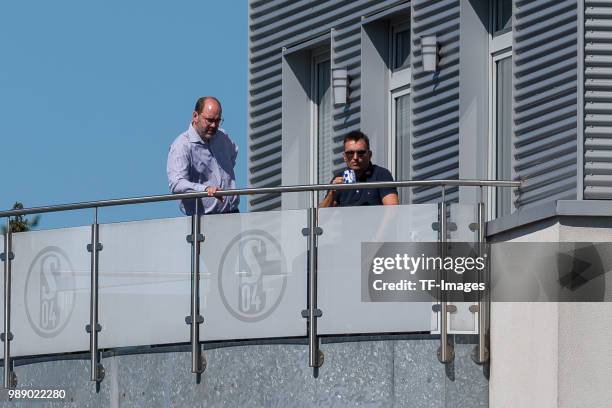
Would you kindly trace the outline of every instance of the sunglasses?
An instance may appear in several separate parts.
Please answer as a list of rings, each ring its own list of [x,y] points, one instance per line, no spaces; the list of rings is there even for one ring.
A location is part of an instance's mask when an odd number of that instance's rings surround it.
[[[365,150],[346,150],[348,151],[344,151],[344,155],[348,158],[353,158],[355,153],[356,153],[359,158],[363,158],[367,153],[369,151]]]

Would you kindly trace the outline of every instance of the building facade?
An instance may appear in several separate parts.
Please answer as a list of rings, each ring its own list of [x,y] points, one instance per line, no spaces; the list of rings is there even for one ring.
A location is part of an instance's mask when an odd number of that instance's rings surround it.
[[[487,237],[492,241],[560,242],[565,241],[609,241],[612,237],[609,218],[612,213],[612,112],[610,107],[612,6],[608,2],[584,0],[497,0],[317,1],[250,0],[249,5],[249,121],[248,178],[250,187],[328,183],[334,170],[342,168],[343,135],[359,128],[371,137],[374,162],[389,168],[397,180],[460,179],[521,180],[521,187],[514,189],[488,189],[485,195],[488,210]],[[611,395],[597,378],[609,376],[612,350],[603,344],[605,331],[612,328],[608,304],[493,304],[491,314],[491,375],[489,382],[490,406],[605,406]],[[269,195],[255,196],[248,201],[250,211],[308,208],[307,196]],[[402,204],[418,204],[440,202],[440,189],[422,187],[401,192]],[[461,203],[476,203],[479,192],[464,187],[447,190],[446,200]],[[422,40],[437,45],[437,62],[433,73],[423,69]],[[348,93],[346,101],[337,100],[334,76],[348,73]]]
[[[492,194],[492,219],[560,200],[610,199],[609,180],[606,176],[605,101],[605,7],[577,1],[554,2],[485,0],[475,1],[308,1],[302,2],[250,1],[249,74],[249,185],[254,187],[328,182],[334,169],[341,167],[342,136],[357,128],[370,135],[375,161],[391,169],[397,179],[408,180],[470,178],[523,180],[522,187],[512,192]],[[436,72],[423,72],[421,38],[434,36],[439,50]],[[350,83],[346,103],[338,104],[333,101],[332,72],[346,69]],[[256,211],[297,205],[273,195],[251,198],[249,208]],[[421,203],[436,201],[440,193],[429,189],[414,189],[403,197],[404,202]]]

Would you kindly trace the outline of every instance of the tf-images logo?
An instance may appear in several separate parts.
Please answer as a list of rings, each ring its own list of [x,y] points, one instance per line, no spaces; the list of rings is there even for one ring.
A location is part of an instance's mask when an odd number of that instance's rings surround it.
[[[287,284],[286,263],[280,244],[273,236],[262,230],[249,230],[239,234],[229,243],[220,260],[220,268],[218,276],[218,285],[222,300],[226,308],[233,316],[242,321],[249,322],[255,322],[263,320],[274,311],[282,299]]]
[[[73,267],[66,253],[57,247],[49,246],[40,251],[31,263],[26,279],[25,290],[25,298],[26,312],[30,325],[42,337],[51,338],[60,333],[69,321],[75,305],[75,277]]]

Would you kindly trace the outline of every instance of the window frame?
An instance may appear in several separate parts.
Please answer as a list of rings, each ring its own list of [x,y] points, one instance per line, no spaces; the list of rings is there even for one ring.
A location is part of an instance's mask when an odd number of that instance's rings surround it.
[[[395,34],[402,31],[411,30],[410,20],[401,19],[399,20],[391,20],[389,24],[389,36],[388,40],[389,48],[389,62],[388,66],[389,74],[389,84],[388,88],[390,92],[402,87],[404,87],[411,82],[411,62],[409,65],[402,68],[394,69],[396,59],[397,61],[396,44],[396,38]],[[412,34],[410,31],[411,36],[410,45],[412,45]],[[410,53],[412,53],[412,46],[410,48]]]
[[[491,1],[489,9],[489,23],[491,28],[489,36],[489,65],[488,69],[489,75],[488,81],[489,111],[489,115],[488,132],[489,136],[488,151],[489,162],[488,169],[488,179],[497,179],[497,164],[498,162],[497,151],[497,65],[498,61],[509,58],[511,59],[511,83],[514,84],[512,59],[513,57],[513,32],[514,22],[512,21],[510,27],[504,30],[494,31],[496,27],[497,9],[497,1]],[[497,213],[497,188],[489,188],[487,196],[487,207],[488,219],[491,220],[502,216]],[[513,134],[514,125],[513,121],[514,87],[512,84],[511,89],[511,125],[510,134]],[[515,211],[514,203],[511,203],[511,213]],[[509,153],[512,162],[513,151]],[[514,174],[513,167],[510,174]],[[511,20],[514,18],[512,14]]]
[[[395,68],[397,56],[395,44],[396,40],[396,34],[402,32],[407,31],[411,34],[410,32],[411,28],[409,20],[404,19],[396,20],[390,20],[390,36],[389,43],[391,47],[389,55],[390,55],[390,69],[392,73],[401,71],[410,67],[410,64],[397,68]],[[412,37],[410,34],[410,42]],[[411,62],[411,55],[410,60]]]
[[[319,78],[318,71],[318,65],[325,62],[330,62],[330,92],[334,92],[331,89],[331,55],[329,47],[324,46],[312,50],[310,59],[311,71],[311,82],[310,115],[311,119],[310,136],[310,144],[311,148],[309,152],[311,165],[310,180],[310,184],[318,184],[318,172],[319,162],[318,149],[319,151],[318,116],[320,107],[318,102],[320,97],[318,89],[318,82]]]
[[[492,111],[490,123],[491,128],[490,153],[490,179],[497,179],[497,166],[499,159],[497,152],[497,139],[498,141],[497,128],[498,111],[497,108],[497,87],[498,89],[497,63],[508,58],[512,64],[512,51],[507,51],[492,57],[492,70],[491,99]],[[497,199],[498,199],[497,188],[490,188],[491,204],[490,212],[494,219],[503,216],[496,211],[498,206]],[[512,136],[513,111],[511,103],[510,121],[511,125],[510,133]],[[510,162],[512,162],[512,143],[510,143],[511,151],[508,153]],[[510,203],[511,213],[514,212],[514,204]],[[511,66],[510,76],[511,74],[511,83],[513,74]],[[513,93],[509,98],[513,99]],[[511,174],[514,172],[511,167]],[[511,85],[511,93],[513,88]]]
[[[403,87],[389,91],[390,103],[390,107],[389,111],[390,115],[390,132],[391,140],[388,159],[389,169],[395,180],[398,180],[399,175],[398,174],[397,157],[398,139],[396,122],[397,120],[397,99],[403,96],[411,95],[411,87],[409,83]],[[409,132],[408,136],[409,148],[409,164],[411,167],[412,152],[411,127],[412,113],[412,103],[410,103],[409,116]],[[412,196],[412,191],[408,187],[407,192],[408,202],[411,202]],[[409,178],[410,180],[412,172],[410,170]]]
[[[412,60],[412,55],[410,64],[400,69],[395,69],[394,67],[397,60],[396,34],[402,31],[411,30],[411,20],[404,17],[400,19],[393,19],[389,21],[388,32],[388,44],[389,48],[387,100],[388,121],[387,125],[388,133],[388,155],[386,158],[389,165],[389,170],[395,179],[398,179],[397,151],[398,145],[398,138],[396,124],[397,117],[396,110],[397,98],[411,94],[411,82],[412,72],[411,68]],[[410,105],[409,134],[408,136],[409,140],[410,152],[412,152],[411,134],[412,126],[412,104]],[[410,52],[412,54],[412,32],[410,31],[411,36],[410,43],[411,47]],[[408,197],[409,203],[411,199],[411,192],[409,189]]]
[[[505,28],[499,29],[497,27],[497,19],[499,11],[498,7],[501,0],[494,0],[490,2],[491,18],[490,23],[491,31],[495,37],[501,36],[509,32],[512,32],[513,28],[513,17],[512,6],[511,4],[510,26]]]

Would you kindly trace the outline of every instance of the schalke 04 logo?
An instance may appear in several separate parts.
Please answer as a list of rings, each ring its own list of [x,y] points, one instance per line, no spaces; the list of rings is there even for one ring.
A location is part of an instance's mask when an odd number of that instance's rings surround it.
[[[218,285],[222,300],[226,308],[233,316],[242,321],[249,322],[254,322],[262,320],[271,314],[279,304],[285,291],[287,281],[286,270],[286,262],[279,243],[268,233],[262,230],[249,230],[239,234],[229,243],[220,260],[220,268],[218,276]]]
[[[74,309],[75,301],[75,277],[73,267],[66,253],[57,247],[49,246],[40,251],[31,263],[26,280],[25,289],[25,299],[26,313],[31,326],[40,336],[49,338],[54,337],[61,332],[68,322]]]

